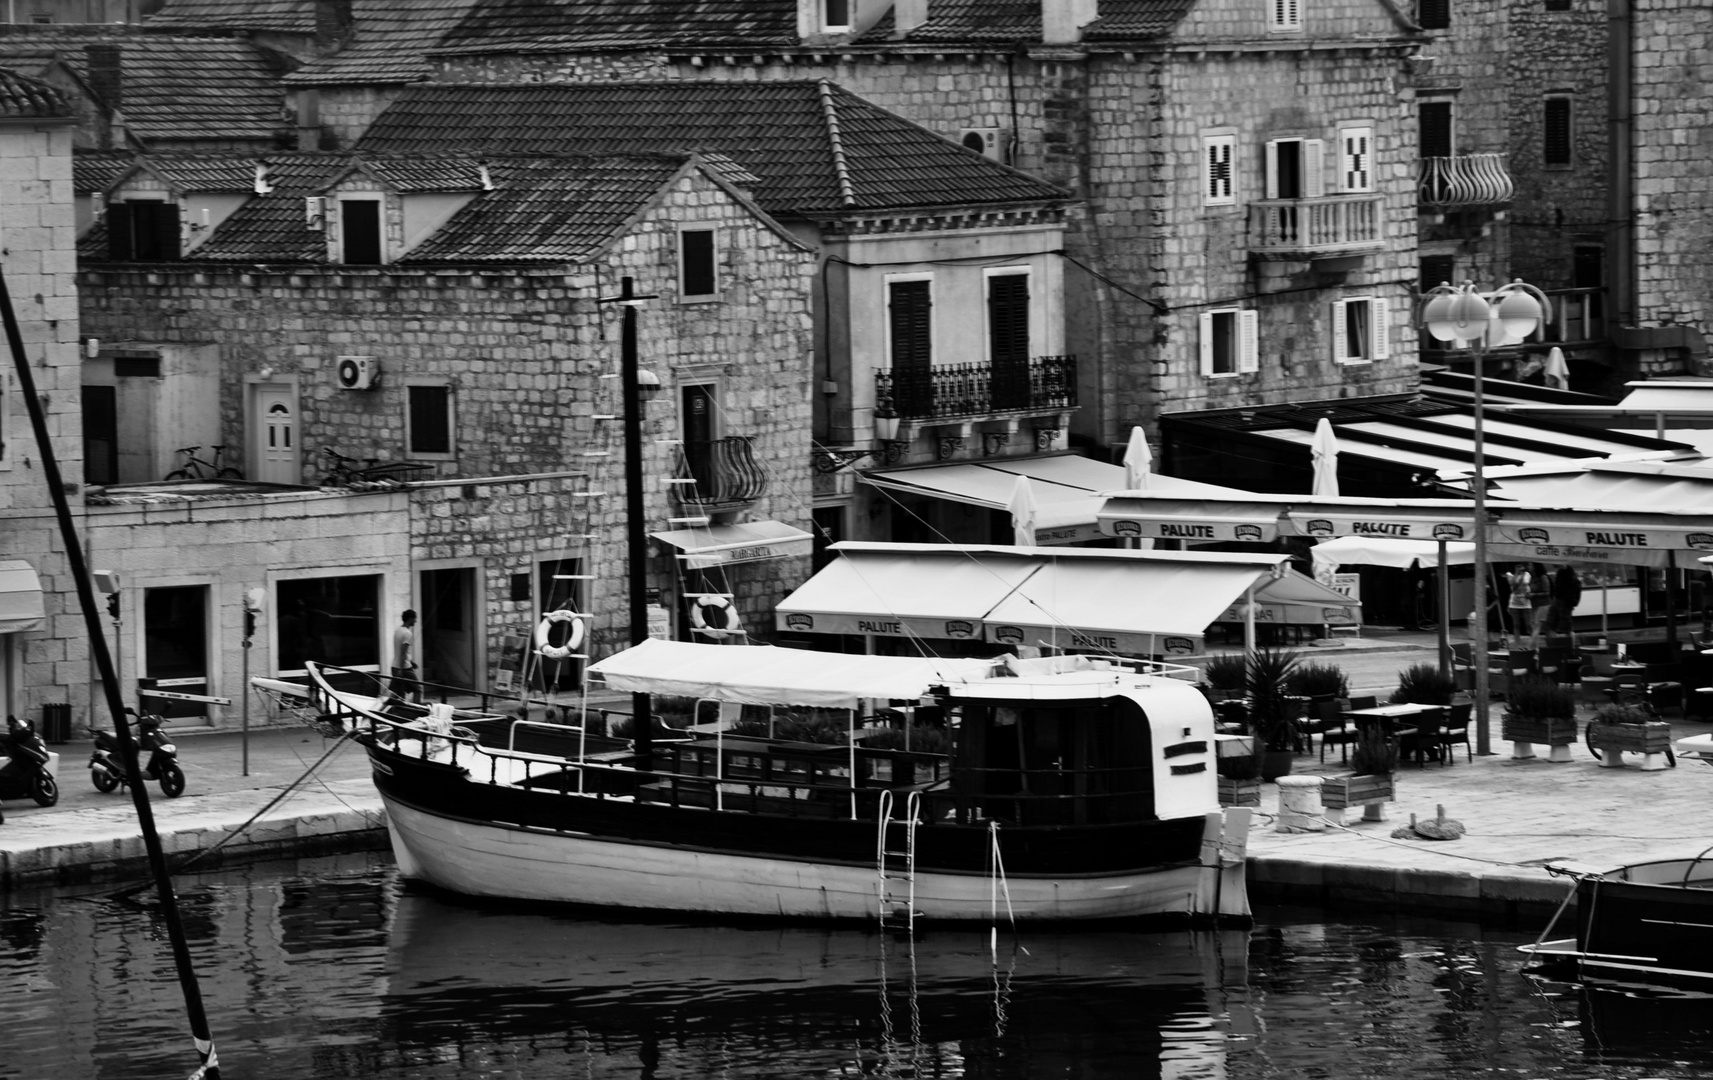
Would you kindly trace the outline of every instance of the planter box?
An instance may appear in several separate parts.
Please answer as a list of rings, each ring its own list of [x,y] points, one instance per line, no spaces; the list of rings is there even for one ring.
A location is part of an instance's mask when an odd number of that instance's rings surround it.
[[[1395,786],[1392,774],[1365,774],[1342,777],[1330,777],[1323,780],[1321,790],[1322,804],[1325,809],[1341,810],[1376,802],[1389,801],[1395,799]]]
[[[1238,779],[1220,777],[1218,781],[1219,787],[1219,801],[1221,806],[1259,806],[1261,799],[1261,782],[1258,778]]]
[[[1671,748],[1672,739],[1670,725],[1664,722],[1629,723],[1611,724],[1595,722],[1587,726],[1587,745],[1592,750],[1626,752],[1649,754],[1663,754]]]
[[[1503,716],[1501,728],[1502,738],[1510,742],[1558,746],[1567,746],[1576,742],[1578,734],[1575,718],[1555,717],[1551,718],[1533,717],[1520,717],[1508,712]]]

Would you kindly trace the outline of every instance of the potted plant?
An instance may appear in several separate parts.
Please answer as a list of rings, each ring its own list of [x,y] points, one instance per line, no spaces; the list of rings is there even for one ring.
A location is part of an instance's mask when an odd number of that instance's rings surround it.
[[[1242,697],[1246,691],[1247,679],[1247,663],[1244,654],[1221,654],[1208,658],[1203,670],[1205,688],[1210,699],[1216,702],[1235,697]]]
[[[1348,680],[1341,668],[1334,664],[1315,661],[1303,661],[1291,673],[1288,681],[1289,693],[1316,701],[1334,700],[1348,697]]]
[[[1419,663],[1402,670],[1399,675],[1399,685],[1390,698],[1392,703],[1410,703],[1436,705],[1451,705],[1458,690],[1455,678],[1448,672],[1442,672],[1435,664]]]
[[[1507,692],[1501,732],[1503,738],[1513,743],[1513,758],[1532,758],[1534,744],[1551,747],[1550,760],[1569,761],[1569,745],[1576,743],[1575,696],[1569,686],[1540,675],[1516,678]]]
[[[1322,803],[1329,821],[1341,824],[1344,810],[1354,806],[1366,806],[1364,820],[1383,820],[1381,804],[1395,798],[1394,776],[1400,754],[1399,742],[1377,725],[1369,725],[1360,731],[1351,751],[1352,775],[1324,778],[1322,785]]]
[[[1607,703],[1599,706],[1585,730],[1586,743],[1591,753],[1607,767],[1622,767],[1622,753],[1629,752],[1645,755],[1641,767],[1645,770],[1661,769],[1676,763],[1671,755],[1671,727],[1644,706],[1627,703]]]
[[[1260,761],[1260,775],[1263,780],[1273,780],[1290,772],[1299,739],[1299,712],[1302,704],[1291,694],[1289,680],[1300,660],[1299,654],[1287,650],[1259,649],[1246,656],[1246,688],[1249,701],[1249,724],[1257,743],[1256,755]]]

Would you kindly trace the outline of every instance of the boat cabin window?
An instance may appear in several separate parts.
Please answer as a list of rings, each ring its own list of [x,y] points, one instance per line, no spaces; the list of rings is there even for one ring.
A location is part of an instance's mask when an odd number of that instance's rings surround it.
[[[953,787],[961,806],[987,817],[1022,825],[1115,823],[1151,819],[1155,816],[1151,733],[1146,715],[1134,702],[1120,698],[1093,706],[965,706],[959,731]]]

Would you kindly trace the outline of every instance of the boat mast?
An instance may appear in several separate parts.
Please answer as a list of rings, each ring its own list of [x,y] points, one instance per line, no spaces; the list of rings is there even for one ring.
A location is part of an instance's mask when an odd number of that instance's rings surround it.
[[[118,673],[106,639],[81,543],[72,519],[63,481],[51,443],[42,402],[35,385],[4,274],[0,271],[0,316],[36,441],[42,469],[54,506],[69,573],[77,591],[90,647],[112,716],[130,791],[135,806],[185,1002],[192,1036],[201,1064],[192,1080],[218,1080],[221,1073],[166,863],[139,764],[139,751],[125,716]]]

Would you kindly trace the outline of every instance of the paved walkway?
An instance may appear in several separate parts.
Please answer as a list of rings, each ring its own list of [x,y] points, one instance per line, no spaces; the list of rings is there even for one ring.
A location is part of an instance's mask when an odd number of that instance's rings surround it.
[[[1550,913],[1569,889],[1540,866],[1562,859],[1599,866],[1697,854],[1713,843],[1713,832],[1701,818],[1713,800],[1713,769],[1693,761],[1656,772],[1601,767],[1582,745],[1573,746],[1570,763],[1513,760],[1499,734],[1500,705],[1495,702],[1491,722],[1492,755],[1399,770],[1396,797],[1384,822],[1358,822],[1317,833],[1277,833],[1278,790],[1266,783],[1250,835],[1252,891],[1256,899],[1286,899],[1502,918]],[[185,796],[171,801],[149,785],[152,811],[168,853],[189,853],[213,844],[273,803],[227,854],[290,854],[322,844],[385,846],[382,815],[360,747],[301,727],[258,730],[247,738],[248,774],[243,776],[246,740],[237,733],[175,733],[188,782]],[[9,799],[0,829],[0,886],[21,880],[77,881],[146,871],[134,807],[126,791],[98,794],[87,779],[88,742],[59,745],[62,800],[53,809]],[[1345,668],[1354,691],[1390,694],[1403,667],[1434,660],[1434,634],[1369,632],[1360,640],[1312,652]],[[1440,807],[1468,830],[1460,840],[1441,842],[1391,837],[1411,816],[1432,818]],[[1711,725],[1669,718],[1676,736],[1707,733]],[[1317,755],[1296,758],[1296,774],[1321,772]],[[1330,756],[1325,772],[1339,772]]]

